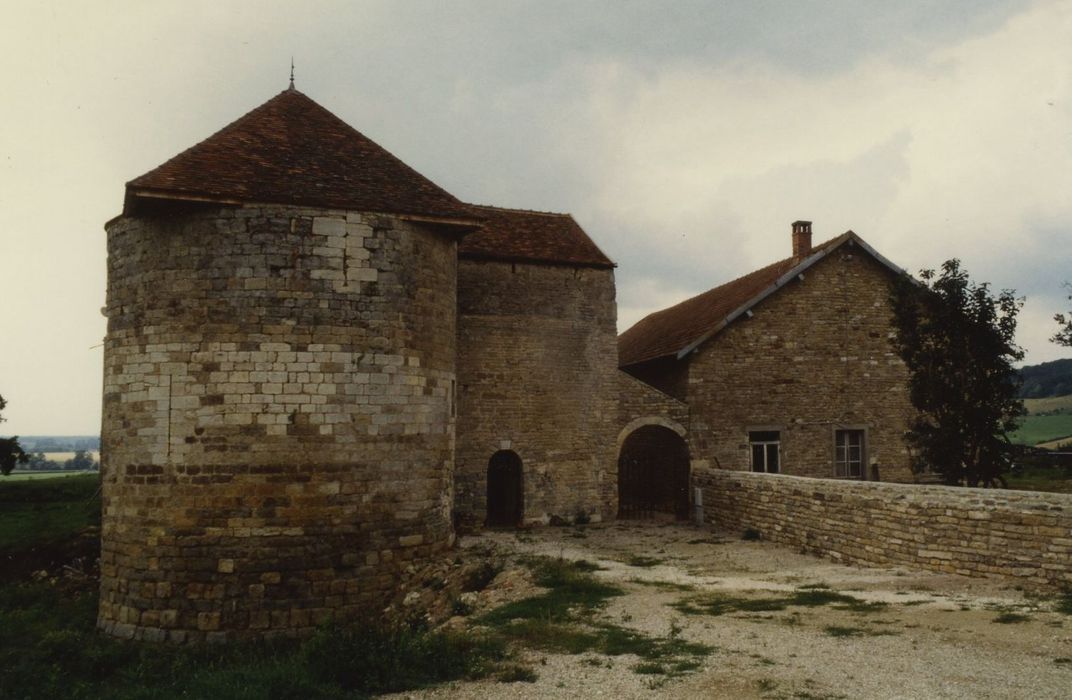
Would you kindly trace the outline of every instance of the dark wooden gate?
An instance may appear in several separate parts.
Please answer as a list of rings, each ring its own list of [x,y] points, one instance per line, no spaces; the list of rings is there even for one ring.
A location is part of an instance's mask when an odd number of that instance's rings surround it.
[[[504,450],[496,453],[490,458],[487,475],[487,527],[513,527],[519,525],[523,515],[524,499],[522,461],[515,452]]]
[[[683,520],[689,517],[689,457],[686,443],[676,432],[661,426],[643,426],[629,435],[623,443],[620,451],[618,468],[619,518],[652,518],[666,514]]]

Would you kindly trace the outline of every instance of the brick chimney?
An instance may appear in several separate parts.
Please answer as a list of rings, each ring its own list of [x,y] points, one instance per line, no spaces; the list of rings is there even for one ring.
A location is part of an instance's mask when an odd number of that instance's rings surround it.
[[[812,233],[811,226],[812,222],[799,220],[792,223],[792,246],[793,258],[802,259],[810,253],[812,248]]]

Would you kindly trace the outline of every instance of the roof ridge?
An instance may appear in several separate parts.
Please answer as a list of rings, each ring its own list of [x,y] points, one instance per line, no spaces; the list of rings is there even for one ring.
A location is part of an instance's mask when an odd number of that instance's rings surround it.
[[[692,301],[707,294],[718,290],[758,274],[794,260],[795,256],[790,256],[761,267],[695,294],[681,301],[650,313],[642,318],[631,326],[635,326],[649,317],[677,307]],[[812,251],[818,252],[850,234],[855,235],[851,230],[846,232],[812,247]]]
[[[682,300],[675,304],[648,314],[619,335],[620,366],[627,366],[670,355],[677,355],[703,342],[752,306],[781,288],[785,279],[807,269],[847,241],[855,240],[877,259],[891,268],[896,268],[850,230],[815,246],[805,255],[784,258]]]
[[[519,208],[505,207],[493,205],[469,203],[469,206],[478,208],[517,213],[527,214],[531,214],[556,217],[573,218],[572,214],[568,212],[556,212]]]

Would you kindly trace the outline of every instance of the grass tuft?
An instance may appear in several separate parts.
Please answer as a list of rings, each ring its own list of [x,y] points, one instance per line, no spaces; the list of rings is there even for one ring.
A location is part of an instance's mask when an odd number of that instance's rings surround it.
[[[781,597],[753,598],[735,597],[723,594],[711,594],[687,598],[670,605],[684,614],[697,615],[703,614],[715,616],[736,612],[771,612],[783,610],[789,607],[813,607],[832,605],[835,609],[861,613],[879,612],[888,606],[881,602],[866,602],[854,597],[823,588],[809,587],[802,587],[790,595]]]
[[[496,675],[496,680],[503,683],[511,683],[518,682],[535,683],[538,677],[535,671],[529,667],[521,665],[511,665]]]

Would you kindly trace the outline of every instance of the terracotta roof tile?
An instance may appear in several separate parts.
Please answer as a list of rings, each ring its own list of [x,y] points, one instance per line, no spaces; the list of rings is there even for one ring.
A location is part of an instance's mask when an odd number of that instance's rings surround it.
[[[802,263],[801,259],[791,257],[772,264],[667,308],[650,314],[619,335],[619,366],[623,367],[679,353],[707,335],[716,332],[731,313],[760,295],[784,275]],[[813,247],[811,254],[828,252],[849,238],[850,232]]]
[[[466,236],[459,245],[459,256],[472,259],[490,259],[567,264],[611,268],[615,264],[602,252],[570,215],[493,207],[472,204],[473,211],[485,221],[481,229]]]
[[[305,95],[292,89],[286,90],[199,143],[127,184],[128,195],[304,205],[455,219],[473,219],[472,210]]]

